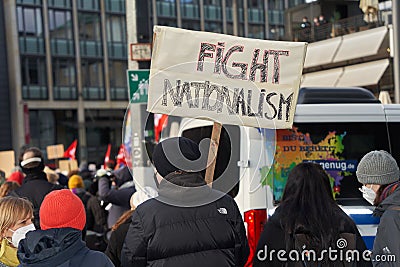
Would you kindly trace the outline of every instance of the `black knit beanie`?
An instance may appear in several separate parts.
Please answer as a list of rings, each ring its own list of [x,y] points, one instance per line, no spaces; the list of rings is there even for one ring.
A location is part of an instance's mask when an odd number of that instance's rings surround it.
[[[164,177],[170,173],[177,171],[193,172],[197,172],[202,170],[206,167],[204,163],[200,160],[201,154],[199,147],[195,142],[187,138],[183,137],[172,137],[164,140],[157,145],[154,150],[152,159],[155,167],[158,173],[163,177]]]

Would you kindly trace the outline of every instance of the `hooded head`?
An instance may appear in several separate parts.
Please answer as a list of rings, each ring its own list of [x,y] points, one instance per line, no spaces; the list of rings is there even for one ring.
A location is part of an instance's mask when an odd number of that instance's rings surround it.
[[[42,152],[38,148],[34,147],[33,147],[26,149],[22,155],[22,157],[20,163],[20,168],[21,166],[23,172],[28,175],[43,172],[45,166],[44,164],[44,160]]]
[[[201,158],[201,153],[197,144],[193,141],[187,138],[183,137],[174,137],[172,138],[166,139],[158,144],[155,148],[153,153],[152,160],[157,172],[163,177],[164,177],[171,173],[179,171],[183,171],[189,173],[199,172],[205,169],[205,165],[203,160]]]

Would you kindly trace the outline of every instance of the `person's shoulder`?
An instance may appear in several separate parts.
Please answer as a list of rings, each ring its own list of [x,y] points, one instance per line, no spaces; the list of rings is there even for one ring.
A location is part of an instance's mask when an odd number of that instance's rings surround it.
[[[150,198],[139,205],[136,208],[135,212],[137,211],[141,212],[145,210],[151,209],[155,207],[160,205],[162,203],[155,198]]]
[[[107,256],[102,252],[89,249],[85,256],[85,262],[88,262],[92,264],[89,266],[109,266],[103,264],[111,262]]]

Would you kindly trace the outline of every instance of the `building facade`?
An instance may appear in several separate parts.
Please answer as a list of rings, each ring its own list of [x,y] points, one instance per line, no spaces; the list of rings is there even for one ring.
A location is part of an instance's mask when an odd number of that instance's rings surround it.
[[[127,13],[128,20],[133,18],[135,43],[151,43],[153,25],[163,25],[228,34],[253,38],[276,40],[287,40],[287,24],[299,23],[291,19],[287,10],[302,6],[308,5],[309,0],[153,0],[146,1],[138,0],[2,0],[2,10],[4,14],[4,33],[7,49],[0,50],[0,59],[6,56],[7,70],[0,69],[2,75],[7,75],[8,81],[2,78],[0,90],[8,89],[10,101],[10,121],[3,124],[10,124],[12,140],[8,142],[6,136],[4,144],[18,152],[20,147],[29,141],[29,145],[37,146],[43,149],[49,145],[62,144],[66,147],[77,138],[79,146],[78,155],[80,160],[102,162],[108,143],[113,145],[111,156],[115,155],[122,140],[122,127],[126,109],[128,105],[128,96],[126,72],[128,68],[129,44],[127,29]],[[134,62],[135,68],[145,69],[150,67],[150,62]],[[337,0],[332,2],[346,5],[349,1]],[[0,45],[5,45],[2,37]]]

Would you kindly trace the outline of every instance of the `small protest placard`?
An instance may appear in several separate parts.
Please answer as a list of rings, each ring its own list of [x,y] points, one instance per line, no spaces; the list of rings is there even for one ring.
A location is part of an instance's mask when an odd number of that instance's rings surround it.
[[[46,149],[47,153],[47,157],[49,160],[54,159],[63,158],[64,156],[64,146],[63,144],[59,144],[57,145],[47,146]]]
[[[58,168],[62,171],[68,172],[72,170],[78,170],[78,165],[77,160],[60,160],[58,163]]]
[[[4,171],[7,178],[8,177],[9,177],[11,173],[11,171],[15,166],[15,152],[12,150],[8,150],[10,151],[0,151],[0,170]]]

